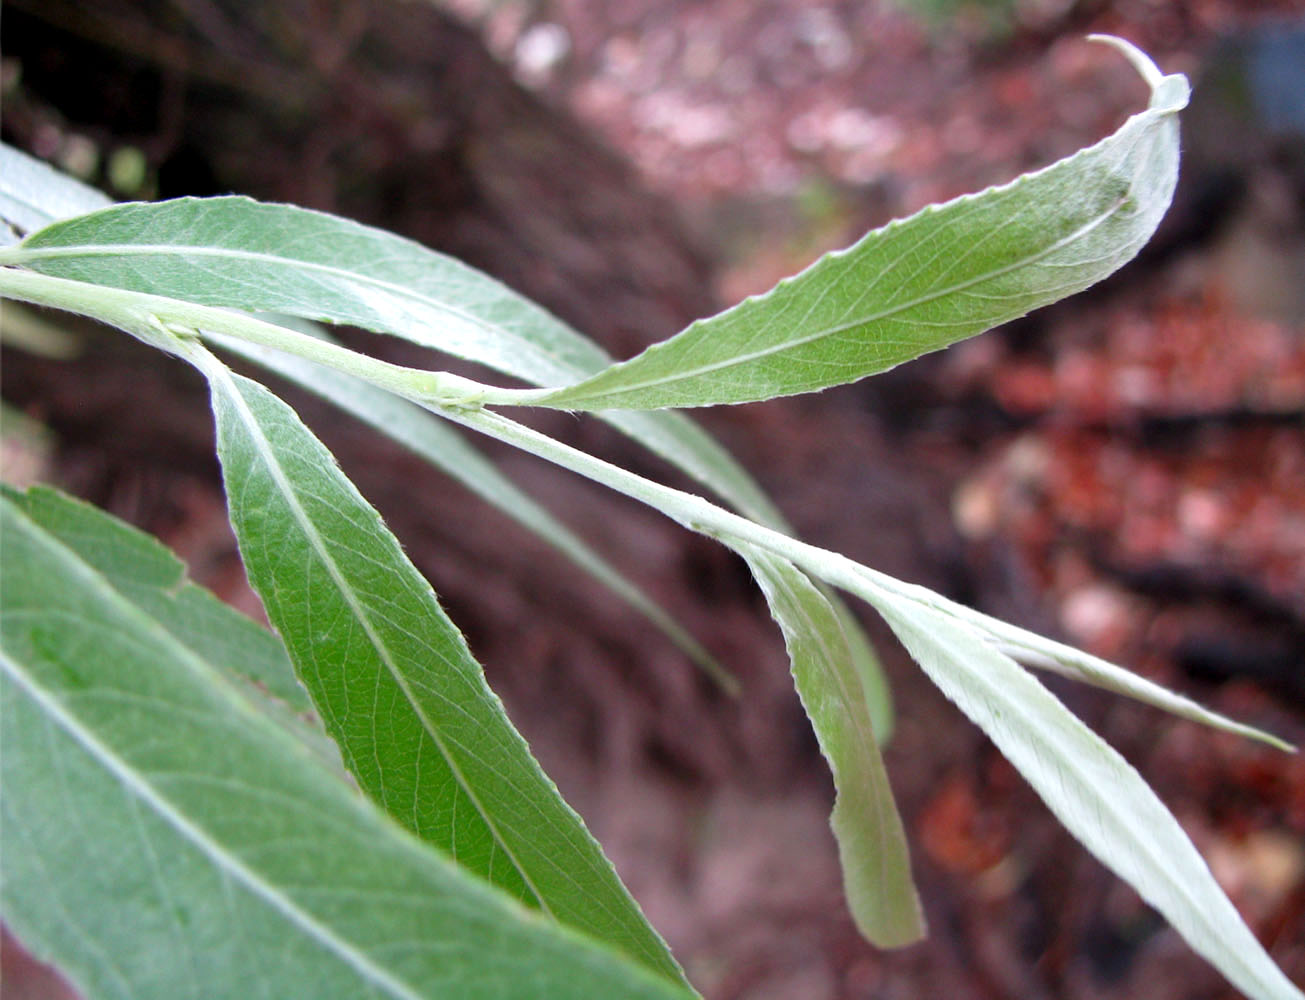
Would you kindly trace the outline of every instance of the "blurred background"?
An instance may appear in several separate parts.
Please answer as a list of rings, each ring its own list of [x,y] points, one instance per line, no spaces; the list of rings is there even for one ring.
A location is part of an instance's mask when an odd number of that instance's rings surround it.
[[[1125,664],[1239,718],[1305,744],[1305,18],[1294,0],[659,0],[96,0],[9,0],[3,13],[2,138],[125,200],[235,192],[329,210],[404,233],[481,267],[542,302],[624,358],[893,218],[1043,165],[1107,134],[1146,102],[1145,87],[1114,51],[1082,40],[1090,31],[1122,35],[1195,82],[1176,204],[1142,257],[1102,286],[982,337],[860,384],[811,396],[699,414],[770,491],[803,538]],[[707,998],[1216,998],[1236,995],[1155,915],[1066,835],[992,746],[936,693],[867,611],[898,701],[898,728],[888,753],[933,936],[900,953],[879,953],[859,939],[843,904],[828,814],[833,789],[789,680],[782,643],[741,562],[649,513],[497,446],[489,449],[509,471],[692,628],[746,686],[740,700],[725,698],[648,624],[447,480],[315,402],[287,392],[428,574],[543,764],[609,851],[621,873]],[[257,616],[224,514],[204,389],[187,371],[124,337],[6,305],[3,317],[3,476],[52,481],[163,537],[219,595]],[[1050,686],[1155,785],[1290,979],[1305,981],[1305,763],[1055,679]],[[647,475],[684,482],[589,419],[537,416],[539,426]],[[67,995],[6,936],[3,955],[6,998]],[[356,342],[397,361],[443,365],[399,344],[357,334]]]

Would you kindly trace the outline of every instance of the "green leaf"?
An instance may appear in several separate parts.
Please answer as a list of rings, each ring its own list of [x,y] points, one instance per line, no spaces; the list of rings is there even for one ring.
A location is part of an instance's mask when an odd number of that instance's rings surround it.
[[[739,552],[763,551],[791,563],[812,577],[862,597],[883,614],[936,684],[978,722],[1041,794],[1068,829],[1172,921],[1190,942],[1236,983],[1273,987],[1253,994],[1268,998],[1299,998],[1278,988],[1286,982],[1246,929],[1178,825],[1138,775],[993,643],[1011,640],[981,632],[941,598],[926,589],[902,583],[837,554],[810,546],[714,506],[701,498],[662,486],[589,456],[493,412],[476,410],[450,415],[452,419],[559,464],[658,509],[687,528],[715,538]]]
[[[19,264],[50,275],[205,304],[355,326],[397,336],[487,366],[537,385],[568,384],[609,366],[610,355],[539,306],[480,271],[404,238],[320,212],[236,196],[120,205],[90,213],[103,201],[84,203],[87,214],[68,219],[62,202],[38,205],[45,215],[27,218],[29,222],[60,220],[0,255],[0,262]],[[685,418],[654,414],[621,414],[611,422],[709,486],[745,513],[769,522],[779,516],[759,488],[721,447]],[[40,169],[95,199],[103,196],[36,163]],[[0,175],[0,194],[9,190],[8,178]],[[30,159],[5,147],[6,155]]]
[[[234,675],[252,680],[296,711],[307,712],[312,707],[280,642],[267,630],[217,599],[214,595],[185,578],[185,564],[156,539],[106,515],[94,507],[47,487],[34,487],[20,494],[6,487],[3,491],[24,513],[104,577],[116,591],[168,630],[172,636],[200,657]]]
[[[1130,58],[1144,62],[1153,91],[1150,107],[1096,145],[1009,184],[933,207],[874,231],[844,251],[832,253],[764,295],[750,299],[570,388],[521,394],[518,401],[575,410],[680,407],[744,402],[818,390],[863,378],[974,335],[1090,286],[1129,261],[1150,237],[1171,200],[1178,168],[1178,111],[1187,104],[1188,87],[1182,76],[1161,77],[1146,57],[1129,46]]]
[[[1067,645],[1054,641],[935,596],[932,602],[974,626],[998,649],[1024,664],[1128,697],[1205,726],[1264,743],[1290,753],[1295,749],[1291,744],[1268,732],[1233,720],[1124,668]]]
[[[401,237],[326,214],[286,205],[261,204],[240,196],[123,205],[51,225],[11,250],[0,251],[0,263],[16,263],[46,274],[205,304],[361,327],[394,335],[485,365],[537,385],[573,383],[603,369],[613,360],[600,348],[543,309],[483,273]],[[602,418],[715,492],[740,512],[760,522],[787,531],[783,517],[742,467],[713,439],[681,413],[615,412]],[[873,686],[873,714],[882,739],[891,731],[893,705],[882,675]],[[869,642],[861,635],[854,640],[854,653],[866,674],[881,674]],[[846,626],[859,628],[844,608]]]
[[[1258,741],[1289,752],[1296,748],[1269,732],[1233,720],[1124,668],[1075,648],[1044,637],[979,612],[917,585],[904,583],[868,567],[856,565],[856,573],[897,597],[942,613],[968,625],[996,649],[1025,664],[1128,697],[1207,727]],[[828,570],[832,562],[820,556],[814,564]]]
[[[506,716],[459,632],[442,611],[433,592],[371,508],[339,470],[333,458],[285,404],[255,382],[233,375],[199,347],[190,358],[209,378],[231,517],[249,576],[346,764],[361,785],[389,814],[481,877],[586,934],[611,943],[665,977],[682,982],[678,968],[580,821],[542,772]]]
[[[814,584],[837,616],[842,628],[852,666],[860,680],[866,697],[873,733],[880,746],[888,745],[894,730],[895,719],[891,689],[877,655],[857,618],[830,587],[820,580],[813,580]]]
[[[981,634],[954,617],[863,583],[856,592],[880,611],[908,650],[942,692],[988,735],[1001,752],[1021,772],[1061,822],[1090,852],[1136,889],[1147,902],[1161,912],[1197,952],[1203,955],[1243,992],[1260,1000],[1300,1000],[1304,995],[1286,979],[1241,918],[1176,820],[1138,773],[1119,754],[1077,719],[1027,671],[984,640]]]
[[[57,220],[98,210],[112,204],[111,200],[100,192],[55,170],[48,165],[6,144],[0,143],[0,221],[5,225],[0,230],[0,246],[12,244],[22,235],[35,231]]]
[[[961,612],[927,589],[898,582],[835,553],[818,549],[715,507],[703,499],[649,481],[587,455],[490,411],[467,411],[451,418],[536,454],[656,508],[688,528],[710,536],[743,553],[766,552],[827,583],[862,597],[883,614],[933,680],[987,731],[996,744],[1026,776],[1069,830],[1164,913],[1201,953],[1214,962],[1237,984],[1282,985],[1285,981],[1244,926],[1172,816],[1133,770],[1057,702],[1032,676],[997,648],[994,642],[1011,643],[1011,637],[977,630]],[[1297,997],[1275,988],[1255,993],[1265,997]],[[795,610],[785,627],[796,630],[801,615]],[[777,615],[786,611],[777,600]]]
[[[735,546],[748,562],[785,637],[797,690],[833,774],[837,797],[830,821],[838,843],[846,898],[859,931],[873,944],[885,948],[909,945],[925,937],[924,918],[911,876],[908,845],[877,743],[865,688],[866,680],[860,674],[838,612],[821,591],[791,563],[755,547],[740,544]]]
[[[11,250],[12,261],[51,275],[131,290],[165,295],[201,304],[277,313],[391,333],[539,384],[567,381],[573,371],[601,368],[606,356],[542,309],[471,267],[401,237],[320,212],[233,196],[124,204],[50,225]]]
[[[689,633],[665,611],[541,505],[519,489],[490,462],[445,423],[419,407],[349,375],[285,353],[250,344],[226,335],[210,335],[207,339],[309,389],[382,432],[437,467],[545,541],[657,626],[688,656],[728,691],[738,692],[737,680]],[[324,331],[316,331],[312,335],[325,337]]]
[[[610,356],[545,310],[479,271],[409,240],[327,214],[287,205],[258,203],[242,196],[119,205],[52,224],[13,248],[0,251],[0,262],[17,264],[53,276],[210,305],[360,327],[397,336],[487,366],[537,385],[565,384],[599,371],[612,362]],[[772,522],[778,515],[758,487],[722,448],[685,418],[654,414],[621,414],[611,422],[710,487],[747,514]]]
[[[98,568],[123,537],[107,516],[78,516],[76,552],[5,497],[0,497],[0,768],[4,861],[0,906],[5,921],[40,957],[56,962],[89,1000],[279,1000],[286,997],[498,1000],[502,997],[687,998],[690,993],[611,950],[520,907],[393,823],[294,737],[241,686],[125,597]],[[97,552],[96,566],[82,559],[80,551]],[[131,566],[116,566],[116,577],[130,576]]]

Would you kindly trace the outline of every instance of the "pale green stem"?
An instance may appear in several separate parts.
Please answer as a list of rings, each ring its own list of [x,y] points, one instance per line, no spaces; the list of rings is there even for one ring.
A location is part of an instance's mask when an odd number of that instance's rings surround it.
[[[652,482],[492,412],[476,409],[439,407],[423,403],[439,415],[535,455],[657,509],[685,527],[737,549],[740,544],[760,548],[793,563],[817,579],[878,605],[887,598],[911,601],[964,623],[980,638],[1014,656],[1081,680],[1100,672],[1082,662],[1079,652],[1061,646],[1067,658],[1062,664],[1053,648],[1060,645],[1037,639],[1013,626],[951,601],[926,588],[895,579],[837,553],[814,546],[723,509],[698,496]],[[1228,720],[1220,720],[1219,727],[1292,753],[1294,746],[1268,733]],[[1213,725],[1214,716],[1192,704],[1193,717]],[[1114,687],[1105,676],[1097,678],[1108,688]],[[1159,706],[1178,711],[1172,702]]]
[[[726,510],[696,495],[659,484],[563,443],[494,412],[475,408],[452,407],[416,400],[438,415],[535,455],[654,508],[686,528],[730,544],[735,541],[764,549],[798,565],[833,585],[856,592],[864,589],[867,582],[883,591],[923,602],[931,592],[887,577],[838,554],[801,541]]]
[[[948,600],[923,587],[899,581],[834,552],[818,548],[716,506],[701,497],[650,481],[483,408],[483,403],[514,390],[498,390],[443,372],[432,372],[393,365],[238,312],[0,267],[0,295],[83,314],[120,327],[169,353],[189,357],[188,342],[207,330],[277,349],[344,371],[410,400],[447,419],[508,443],[650,506],[689,529],[713,537],[731,547],[754,546],[784,558],[819,579],[875,604],[887,597],[908,600],[963,621],[987,641],[1043,659],[1049,656],[1046,643],[1035,649],[1021,630]],[[1290,746],[1271,736],[1241,725],[1225,727],[1287,750]]]
[[[518,447],[662,511],[678,523],[729,544],[732,539],[757,546],[804,566],[830,583],[855,592],[863,590],[872,571],[834,553],[811,546],[711,504],[703,498],[658,484],[573,448],[483,408],[479,401],[495,393],[493,389],[444,372],[431,372],[390,364],[239,312],[139,292],[105,287],[4,266],[0,271],[0,295],[78,313],[121,328],[168,353],[187,356],[186,341],[208,330],[287,352],[341,370],[426,407],[441,416]],[[884,576],[878,586],[921,601],[933,595],[919,587],[920,597],[898,589],[910,586]]]
[[[223,333],[251,343],[281,350],[356,376],[375,385],[415,401],[449,406],[470,403],[492,388],[446,372],[434,372],[392,364],[240,312],[140,292],[111,288],[10,267],[0,267],[0,296],[77,313],[121,328],[167,353],[178,354],[177,342],[198,335],[201,330]]]

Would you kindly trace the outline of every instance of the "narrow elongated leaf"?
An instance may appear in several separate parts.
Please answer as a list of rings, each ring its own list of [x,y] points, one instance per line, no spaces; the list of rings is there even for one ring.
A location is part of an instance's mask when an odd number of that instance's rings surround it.
[[[1128,697],[1205,726],[1262,742],[1284,751],[1294,751],[1292,745],[1268,732],[1233,720],[1124,668],[1082,651],[955,604],[948,609],[956,617],[973,625],[997,648],[1025,664]],[[940,598],[938,604],[952,604]]]
[[[1303,994],[1287,980],[1243,921],[1178,823],[1142,778],[1119,754],[1078,720],[1026,670],[984,641],[979,633],[950,615],[886,593],[873,585],[861,585],[856,592],[878,609],[935,685],[984,731],[1036,790],[1064,826],[1100,860],[1130,884],[1239,989],[1260,1000],[1301,1000]]]
[[[1249,933],[1172,816],[1131,768],[1066,710],[1029,674],[931,592],[893,580],[839,555],[810,546],[716,508],[700,498],[654,484],[570,448],[496,414],[478,411],[458,414],[454,419],[549,459],[663,511],[674,520],[745,553],[757,548],[786,560],[812,576],[860,596],[879,610],[944,692],[977,721],[1038,790],[1071,832],[1167,916],[1192,944],[1240,986],[1253,986],[1253,996],[1286,1000],[1300,999]]]
[[[899,947],[916,942],[925,935],[924,919],[910,872],[909,848],[876,740],[863,678],[859,675],[839,613],[816,586],[791,563],[755,547],[739,545],[738,550],[746,558],[785,637],[797,690],[833,774],[837,797],[830,821],[838,843],[846,898],[858,928],[868,940],[880,947]]]
[[[559,385],[579,381],[612,364],[608,353],[543,309],[483,273],[403,238],[322,213],[234,197],[122,205],[79,218],[62,219],[14,248],[0,251],[0,263],[15,263],[56,276],[242,310],[277,313],[330,323],[350,324],[394,335],[488,366],[536,385]],[[786,531],[784,519],[746,471],[718,443],[682,414],[614,410],[602,418],[716,493],[742,514]],[[892,727],[892,701],[869,642],[862,634],[853,641],[855,655],[865,675],[880,675],[872,688],[872,711],[882,739]],[[845,625],[860,628],[844,608]]]
[[[738,683],[690,633],[541,505],[528,496],[444,422],[419,407],[346,374],[290,355],[217,334],[208,339],[297,383],[351,413],[437,467],[551,545],[653,623],[726,690],[737,691]]]
[[[897,597],[942,613],[973,628],[989,644],[1028,665],[1119,694],[1208,727],[1265,743],[1281,750],[1293,751],[1292,745],[1265,731],[1229,718],[1118,665],[974,610],[920,586],[902,582],[870,568],[856,565],[856,573]]]
[[[234,196],[123,204],[50,225],[11,250],[14,262],[60,277],[175,297],[196,303],[278,313],[392,333],[540,384],[567,381],[573,371],[597,369],[607,360],[604,354],[554,317],[473,268],[406,239],[324,213]]]
[[[255,682],[296,711],[307,712],[311,705],[280,642],[267,630],[230,607],[186,578],[184,563],[156,539],[106,515],[94,507],[47,487],[34,487],[21,494],[7,487],[0,488],[24,513],[103,576],[114,589],[169,631],[178,641],[210,663]]]
[[[586,830],[541,771],[484,681],[483,673],[426,583],[372,509],[337,468],[333,458],[285,404],[256,383],[229,373],[211,356],[198,351],[193,357],[210,381],[230,513],[250,579],[282,637],[324,723],[361,786],[397,820],[445,850],[466,868],[575,929],[614,945],[662,975],[680,981],[680,971]]]
[[[828,583],[860,596],[879,610],[938,686],[977,722],[1030,781],[1072,833],[1170,919],[1191,944],[1238,984],[1258,997],[1299,1000],[1299,996],[1255,941],[1178,825],[1140,777],[1121,758],[1068,712],[1027,672],[931,592],[893,580],[840,555],[815,548],[716,508],[702,499],[655,484],[573,450],[496,414],[468,411],[455,419],[547,458],[654,507],[685,526],[719,540],[746,555],[761,549]],[[776,580],[766,584],[779,592]]]
[[[47,274],[206,304],[356,326],[393,335],[485,365],[535,385],[566,384],[600,371],[613,361],[604,350],[537,305],[484,273],[402,237],[320,212],[279,204],[261,204],[245,197],[189,198],[109,207],[103,195],[2,144],[6,170],[0,170],[0,219],[12,201],[12,216],[27,229],[49,227],[0,255],[0,261],[24,265]],[[777,523],[780,515],[745,471],[710,437],[681,415],[626,413],[612,416],[613,423],[720,494],[740,511],[768,523]]]
[[[433,420],[430,415],[346,375],[312,365],[292,356],[219,337],[223,345],[310,387],[381,430],[403,439],[405,444],[554,545],[578,565],[654,622],[691,658],[729,690],[737,690],[737,683],[696,639],[571,532],[519,490],[455,434]],[[0,143],[0,219],[28,233],[73,216],[111,206],[111,201],[99,192],[6,145]],[[698,447],[708,465],[718,446],[689,422],[679,422],[681,447]],[[755,493],[750,504],[759,509],[768,504],[744,477],[745,493]],[[602,362],[602,353],[594,353],[595,360]]]
[[[259,203],[241,196],[118,205],[49,225],[17,246],[0,250],[0,263],[15,263],[53,276],[253,312],[271,312],[391,334],[495,369],[535,385],[565,385],[602,370],[613,360],[606,352],[537,305],[483,273],[407,239],[330,215],[288,205]],[[778,516],[762,491],[719,445],[683,417],[630,413],[613,417],[612,423],[713,489],[746,514],[771,522]]]
[[[57,220],[95,211],[110,205],[112,201],[100,192],[55,170],[44,163],[6,144],[0,143],[0,223],[0,246],[16,243],[20,238]]]
[[[274,1000],[291,997],[497,1000],[502,997],[687,998],[690,993],[613,951],[522,908],[392,822],[233,684],[225,669],[209,663],[121,593],[100,570],[121,540],[107,519],[78,518],[79,551],[104,546],[93,565],[0,496],[0,760],[4,861],[0,906],[5,920],[38,955],[56,962],[89,1000]],[[115,566],[112,574],[121,580],[132,567]]]
[[[1178,111],[1187,104],[1188,84],[1182,76],[1161,77],[1144,55],[1128,46],[1131,58],[1141,63],[1153,87],[1151,105],[1097,145],[1007,185],[958,199],[872,232],[849,249],[830,254],[795,277],[712,318],[696,322],[680,334],[573,387],[550,393],[533,393],[521,400],[568,409],[653,408],[738,403],[818,390],[860,379],[969,337],[1090,286],[1130,260],[1153,233],[1172,197],[1178,166]]]

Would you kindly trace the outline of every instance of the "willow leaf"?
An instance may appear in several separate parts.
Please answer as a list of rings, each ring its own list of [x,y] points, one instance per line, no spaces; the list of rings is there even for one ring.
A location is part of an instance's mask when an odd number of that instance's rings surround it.
[[[1186,941],[1247,995],[1261,1000],[1301,1000],[1304,996],[1277,967],[1226,896],[1182,828],[1141,776],[1114,750],[1073,715],[1030,674],[965,623],[939,611],[862,586],[857,592],[878,609],[915,659],[944,694],[989,736],[1005,757],[1021,772],[1064,826],[1098,859],[1131,885],[1176,928]]]
[[[1150,106],[1100,143],[1011,183],[935,206],[871,232],[847,250],[832,253],[764,295],[752,298],[574,386],[557,391],[524,393],[518,400],[573,410],[644,409],[738,403],[819,390],[866,377],[972,336],[1088,287],[1129,261],[1152,234],[1171,201],[1178,167],[1178,111],[1187,104],[1188,86],[1183,76],[1162,77],[1143,53],[1115,39],[1153,85]]]
[[[613,360],[601,348],[535,304],[484,273],[406,239],[327,214],[286,205],[262,204],[241,196],[120,205],[76,218],[60,219],[16,247],[0,250],[0,263],[14,263],[51,275],[205,304],[361,327],[396,336],[491,367],[538,386],[573,383],[606,368]],[[751,477],[713,438],[682,414],[615,410],[602,418],[716,493],[742,514],[785,531],[785,520]],[[862,634],[854,640],[854,653],[865,675],[877,675],[872,706],[878,733],[885,739],[892,726],[892,699],[868,640]],[[853,617],[843,609],[846,626],[859,629]]]
[[[1166,916],[1183,935],[1235,983],[1268,1000],[1301,1000],[1250,934],[1176,822],[1133,769],[1067,711],[1031,675],[1000,650],[986,635],[926,588],[904,584],[835,553],[821,550],[717,508],[703,499],[643,479],[489,411],[465,411],[451,419],[532,452],[656,508],[686,527],[715,538],[738,551],[765,550],[816,578],[863,598],[880,611],[937,685],[972,717],[1032,783],[1068,829]]]
[[[1125,668],[1080,650],[979,612],[918,585],[906,583],[864,566],[847,562],[855,568],[855,574],[897,597],[944,614],[973,629],[990,645],[1026,665],[1119,694],[1204,726],[1258,741],[1289,753],[1295,749],[1291,744],[1268,732],[1229,718]],[[842,565],[842,560],[827,552],[816,560],[816,565],[828,571],[835,563]],[[814,568],[816,575],[829,579]]]
[[[37,955],[57,963],[88,1000],[278,1000],[285,997],[497,1000],[500,996],[687,999],[690,993],[616,952],[524,909],[394,823],[295,738],[219,665],[210,662],[118,590],[111,578],[130,574],[131,565],[110,566],[121,529],[106,517],[79,517],[77,550],[69,547],[5,496],[0,497],[0,592],[0,768],[4,863],[0,910],[5,921]],[[93,563],[81,557],[104,543]]]
[[[691,659],[728,691],[737,692],[737,681],[684,627],[566,526],[523,491],[445,423],[419,407],[342,372],[226,336],[210,335],[209,340],[290,380],[340,407],[420,456],[545,541],[654,624]]]
[[[231,674],[252,680],[297,712],[307,712],[311,705],[280,642],[266,629],[241,614],[186,578],[184,563],[156,539],[104,514],[94,507],[51,488],[38,486],[21,493],[4,486],[0,488],[24,513],[103,576],[114,589],[164,627],[185,646]]]
[[[425,581],[371,508],[289,407],[255,382],[232,374],[198,347],[191,356],[210,381],[229,508],[247,571],[330,733],[359,784],[394,818],[444,850],[467,869],[579,931],[614,945],[665,977],[682,982],[678,967],[615,874],[596,843],[539,768],[484,681],[482,671]]]
[[[40,229],[58,220],[98,210],[111,204],[111,200],[100,192],[51,168],[47,164],[0,142],[0,224],[0,246],[16,243],[22,236]]]
[[[124,204],[52,223],[14,247],[0,249],[0,263],[17,264],[48,275],[245,311],[277,313],[334,324],[346,324],[394,335],[492,368],[538,386],[572,383],[606,367],[613,360],[598,346],[537,305],[481,272],[410,240],[325,213],[233,196]],[[653,414],[621,414],[611,422],[718,493],[743,512],[770,521],[778,515],[763,493],[727,452],[685,418]]]
[[[937,597],[933,603],[944,607],[957,618],[972,625],[993,645],[1014,659],[1034,668],[1058,674],[1135,700],[1205,726],[1261,742],[1287,752],[1296,750],[1291,744],[1266,731],[1231,719],[1131,671],[1083,651]]]
[[[837,797],[830,821],[838,843],[845,894],[856,925],[868,940],[879,947],[901,947],[918,941],[926,935],[923,915],[911,876],[908,844],[876,740],[863,678],[858,671],[840,615],[822,592],[794,564],[756,547],[737,545],[753,572],[784,635],[797,691],[833,774]]]

